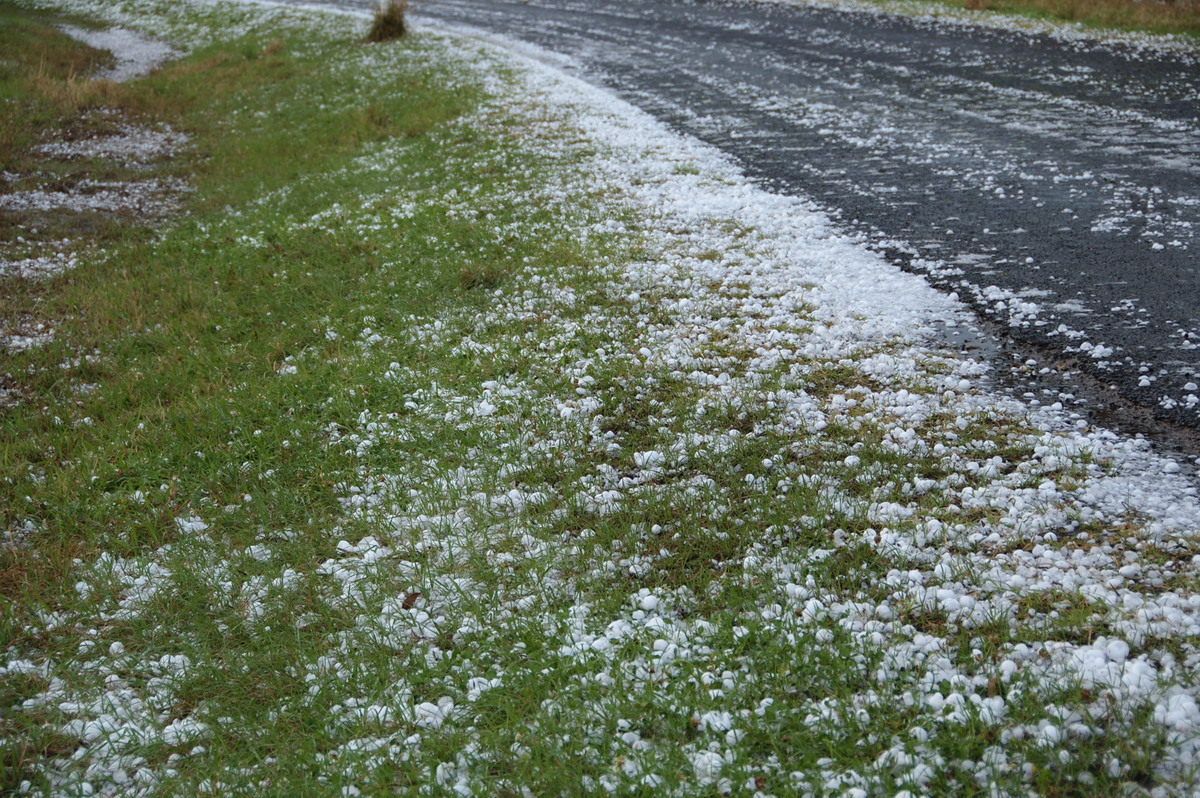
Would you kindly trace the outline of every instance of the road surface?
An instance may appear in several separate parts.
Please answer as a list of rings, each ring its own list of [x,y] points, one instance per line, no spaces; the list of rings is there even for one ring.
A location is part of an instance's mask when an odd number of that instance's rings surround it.
[[[568,56],[586,78],[605,85],[672,126],[725,150],[770,188],[810,198],[896,263],[969,302],[1010,344],[1009,353],[1045,392],[1078,390],[1107,423],[1155,419],[1195,451],[1200,417],[1200,50],[1186,52],[952,24],[948,22],[789,5],[661,0],[421,0],[419,15],[514,37]]]

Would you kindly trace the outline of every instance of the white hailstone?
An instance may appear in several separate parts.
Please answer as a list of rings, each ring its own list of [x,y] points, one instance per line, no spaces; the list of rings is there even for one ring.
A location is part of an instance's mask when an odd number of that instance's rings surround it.
[[[733,718],[730,712],[724,711],[709,711],[700,716],[699,721],[699,728],[704,731],[725,732],[733,728]]]
[[[1177,693],[1156,705],[1154,713],[1156,721],[1172,729],[1186,733],[1200,727],[1200,709],[1194,697],[1185,693]]]
[[[414,722],[418,727],[434,729],[439,728],[450,716],[454,709],[453,699],[446,697],[441,697],[437,703],[425,702],[417,705],[413,710]]]
[[[1043,720],[1036,733],[1036,741],[1039,746],[1047,747],[1058,744],[1063,738],[1063,733],[1060,727]]]
[[[200,518],[195,516],[186,518],[175,518],[176,525],[180,532],[188,533],[195,532],[201,532],[207,529],[208,525]]]
[[[707,785],[716,781],[725,763],[724,758],[718,753],[710,751],[700,751],[690,755],[693,768],[696,776],[701,785]]]
[[[656,451],[643,451],[634,454],[634,462],[637,467],[647,470],[658,468],[665,462],[665,456],[662,452]]]

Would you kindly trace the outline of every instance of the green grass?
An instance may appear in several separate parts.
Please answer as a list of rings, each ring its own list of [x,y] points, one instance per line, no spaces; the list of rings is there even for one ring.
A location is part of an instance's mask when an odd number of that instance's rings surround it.
[[[0,548],[0,587],[6,598],[0,645],[6,648],[73,646],[72,642],[29,638],[30,612],[77,606],[70,572],[77,558],[143,555],[182,542],[176,519],[203,507],[228,507],[225,543],[240,548],[266,528],[295,531],[294,563],[318,562],[331,553],[328,542],[305,539],[333,525],[341,513],[333,482],[353,476],[351,461],[325,444],[329,423],[352,423],[370,389],[353,340],[368,316],[383,327],[484,300],[454,251],[439,248],[435,235],[461,241],[436,205],[428,204],[393,237],[365,238],[357,232],[297,227],[335,198],[372,190],[370,177],[349,169],[352,160],[380,142],[403,140],[410,196],[434,194],[498,144],[441,130],[478,101],[479,91],[453,64],[425,64],[429,44],[415,43],[382,58],[402,71],[399,81],[375,84],[355,64],[375,57],[349,37],[318,36],[295,26],[283,35],[266,23],[260,30],[205,48],[120,91],[130,105],[187,130],[194,144],[172,168],[189,172],[198,190],[191,213],[160,238],[132,228],[100,237],[107,254],[42,285],[14,279],[5,314],[34,313],[56,327],[54,342],[5,359],[6,382],[18,390],[23,401],[4,410],[0,472],[7,486],[2,509],[6,529],[37,528],[21,545]],[[67,80],[100,59],[45,27],[46,16],[6,6],[5,39],[22,65],[39,58]],[[217,649],[231,644],[215,615],[192,616],[205,605],[203,583],[186,581],[156,600],[155,609],[175,622],[171,634]],[[5,86],[19,97],[5,112],[36,113],[43,130],[61,128],[93,102],[67,108],[40,83],[12,79]],[[163,629],[115,626],[104,633],[152,650],[162,644]],[[513,251],[504,242],[480,244],[477,256],[488,260],[503,247],[505,258],[533,257],[552,243],[536,239]],[[9,138],[6,168],[29,168],[30,139]],[[284,361],[303,352],[317,355],[300,375],[278,375]],[[265,207],[246,202],[299,181],[285,199]],[[496,208],[498,226],[524,211]],[[5,737],[12,739],[17,718],[4,714]],[[247,698],[261,700],[263,686],[247,685]],[[261,652],[271,660],[287,656],[287,648]],[[494,151],[499,169],[518,166]],[[38,131],[38,126],[4,125],[4,130]],[[255,243],[237,240],[254,230]],[[50,742],[21,749],[45,751]]]
[[[104,250],[50,281],[11,280],[3,314],[29,313],[54,327],[53,341],[4,358],[1,370],[20,399],[0,417],[0,511],[11,541],[0,547],[0,789],[63,790],[96,766],[95,787],[152,773],[158,795],[240,791],[265,795],[401,794],[462,788],[489,795],[686,792],[836,792],[858,784],[952,795],[987,794],[969,763],[1000,757],[989,777],[1000,789],[1062,794],[1111,794],[1125,781],[1152,783],[1164,741],[1147,702],[1114,703],[1038,671],[1044,642],[1085,643],[1117,610],[1068,590],[994,596],[996,612],[981,624],[897,586],[910,571],[933,587],[972,577],[968,554],[1032,548],[1032,535],[1002,527],[1007,508],[966,502],[974,489],[1030,490],[1048,473],[1063,483],[1086,478],[1089,453],[1062,454],[1053,469],[1038,462],[1052,448],[1018,417],[957,407],[933,384],[868,376],[859,361],[899,350],[887,344],[831,359],[797,355],[764,368],[728,318],[749,285],[713,285],[693,293],[636,274],[639,263],[661,256],[653,224],[586,179],[597,149],[568,125],[521,98],[504,63],[422,35],[385,45],[360,45],[366,21],[236,5],[158,8],[132,3],[143,25],[196,46],[187,57],[119,89],[124,113],[187,131],[192,146],[163,169],[186,175],[197,189],[185,212],[157,230],[131,223],[96,240]],[[691,351],[697,373],[726,376],[717,387],[654,355],[680,323],[671,302],[687,295],[712,329]],[[1055,703],[1086,717],[1094,732],[1044,746],[1033,737]],[[758,233],[723,219],[713,227],[752,252]],[[106,739],[87,722],[123,712],[125,738]],[[1142,527],[1087,520],[1089,530],[1136,537]],[[954,701],[1004,697],[1003,718]],[[808,405],[824,422],[797,425],[781,406]],[[720,755],[722,772],[709,779],[695,763],[701,751]],[[905,392],[919,394],[928,415],[900,417]],[[812,307],[797,306],[785,332],[805,334]],[[901,450],[892,433],[907,425],[921,445]],[[899,754],[944,764],[922,776]],[[53,105],[42,87],[26,85],[26,103]],[[888,520],[872,513],[885,503],[912,511]],[[70,123],[66,111],[41,123],[48,132]],[[629,226],[622,236],[596,230],[613,220]],[[53,36],[41,27],[21,48]]]
[[[291,183],[311,171],[332,171],[372,139],[411,138],[460,113],[471,101],[472,89],[447,90],[440,74],[413,75],[403,95],[380,85],[377,97],[327,114],[314,114],[306,107],[280,107],[280,100],[302,91],[314,102],[340,98],[358,88],[319,78],[325,67],[312,52],[314,42],[297,37],[268,56],[258,35],[196,54],[127,90],[173,96],[179,106],[176,122],[192,133],[194,150],[184,156],[199,189],[195,212],[164,238],[121,244],[105,258],[45,285],[37,311],[60,324],[56,341],[9,364],[24,388],[43,400],[21,404],[6,414],[6,480],[26,481],[31,467],[44,475],[28,498],[12,496],[4,509],[10,526],[26,516],[32,504],[48,528],[85,526],[103,541],[112,529],[131,551],[172,537],[160,515],[204,498],[224,504],[243,478],[195,455],[208,450],[256,464],[287,467],[294,458],[279,451],[282,439],[249,438],[253,427],[278,427],[278,413],[289,413],[303,427],[307,401],[291,380],[266,380],[288,356],[323,341],[322,318],[345,321],[366,315],[364,292],[387,259],[399,279],[436,279],[438,291],[403,295],[408,304],[388,303],[386,313],[429,312],[460,293],[456,265],[443,255],[431,259],[399,240],[379,244],[348,232],[286,229],[347,187],[336,176],[246,224],[262,231],[258,245],[234,242],[242,226],[228,223],[224,208]],[[95,507],[97,497],[142,490],[156,494],[167,484],[166,496],[152,498],[134,531]],[[413,157],[419,168],[428,168],[449,152],[446,147],[426,140]],[[248,98],[273,112],[244,121],[235,118]],[[321,365],[317,382],[345,376],[336,357]],[[283,520],[304,520],[309,510],[303,502],[286,510]],[[287,47],[310,49],[305,58],[285,55]],[[419,222],[407,234],[417,240],[425,233]],[[115,517],[125,518],[129,508],[112,507]],[[322,493],[300,489],[296,497]],[[337,344],[323,342],[336,356]]]

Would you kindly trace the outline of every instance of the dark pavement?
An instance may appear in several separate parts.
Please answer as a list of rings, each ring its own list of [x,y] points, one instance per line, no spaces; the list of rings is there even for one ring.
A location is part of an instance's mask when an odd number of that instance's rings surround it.
[[[1030,375],[1047,370],[1054,390],[1078,390],[1105,423],[1122,422],[1127,428],[1155,417],[1177,438],[1194,443],[1200,422],[1200,140],[1200,53],[1036,35],[920,19],[780,5],[666,0],[421,0],[418,17],[500,33],[571,57],[585,77],[608,87],[672,126],[725,150],[769,188],[810,198],[902,267],[926,274],[937,287],[957,293],[1002,335]]]

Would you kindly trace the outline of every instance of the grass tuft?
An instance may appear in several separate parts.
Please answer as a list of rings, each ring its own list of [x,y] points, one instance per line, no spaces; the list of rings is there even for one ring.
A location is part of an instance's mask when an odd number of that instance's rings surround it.
[[[368,43],[378,43],[403,38],[407,33],[407,27],[405,16],[408,5],[408,0],[382,0],[376,12],[370,29],[364,41]]]

